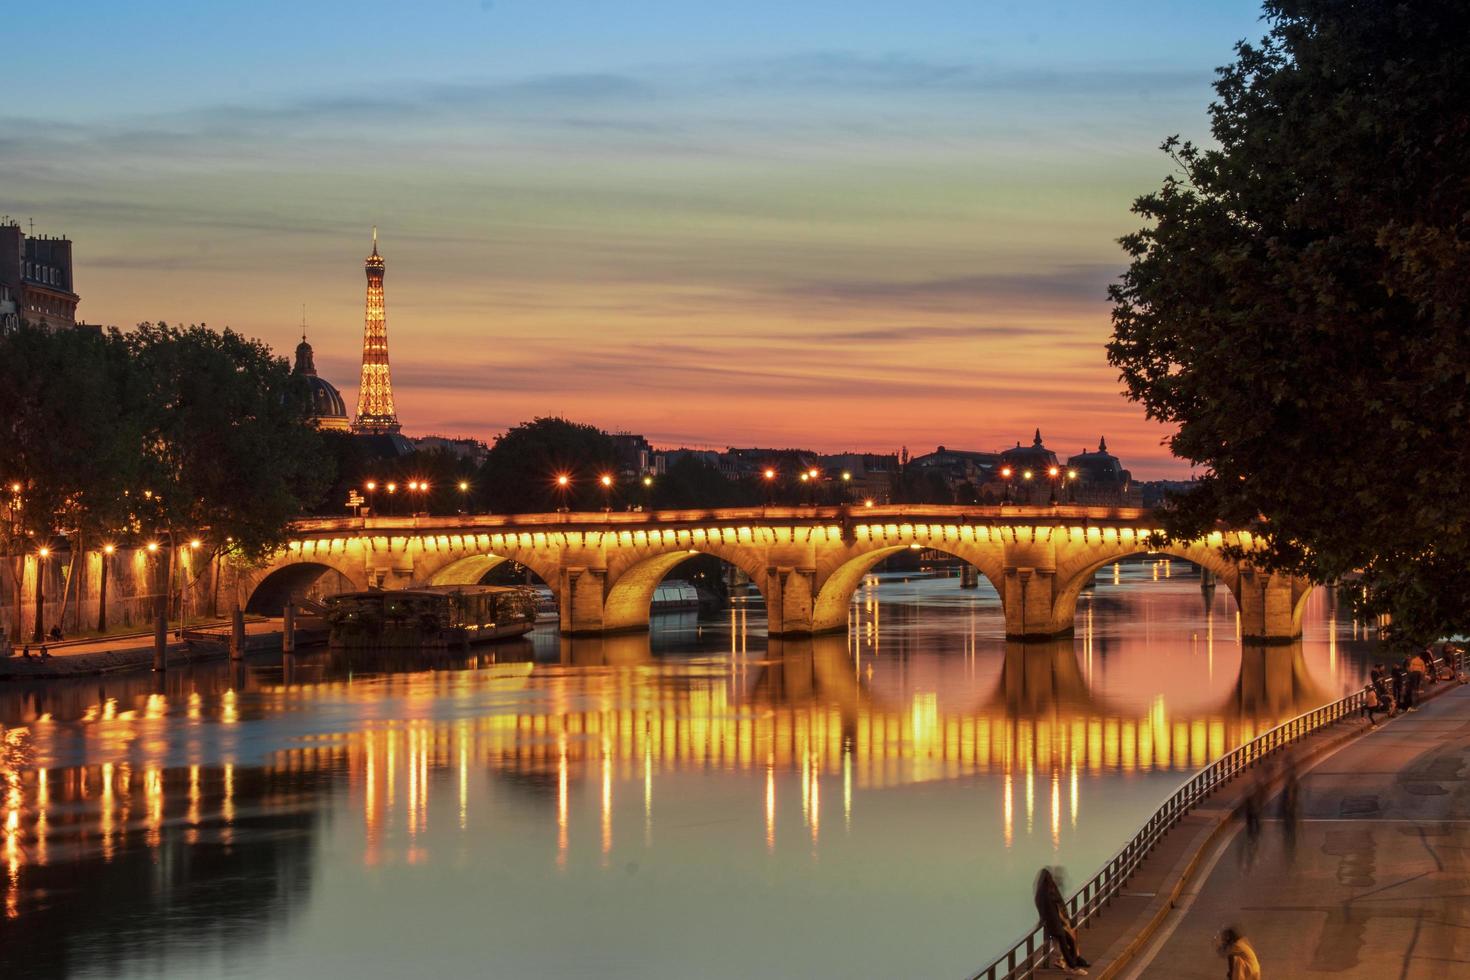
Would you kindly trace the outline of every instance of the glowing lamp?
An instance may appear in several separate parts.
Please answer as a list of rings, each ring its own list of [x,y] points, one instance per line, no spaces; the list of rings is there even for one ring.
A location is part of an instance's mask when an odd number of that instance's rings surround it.
[[[1067,477],[1070,479],[1077,479],[1077,471],[1074,469],[1069,469],[1067,472]]]
[[[1050,467],[1048,470],[1048,475],[1054,478],[1059,475],[1059,469],[1056,467]]]
[[[39,557],[43,559],[49,557],[50,549],[46,547],[41,547],[38,551]]]
[[[469,485],[467,481],[460,480],[458,484],[458,488],[461,492],[465,492],[469,489]]]
[[[1032,479],[1032,471],[1028,469],[1023,472],[1022,476],[1024,480],[1028,480]]]
[[[200,547],[202,543],[200,539],[195,538],[190,540],[189,544],[190,550],[196,550]]]
[[[565,487],[569,485],[569,477],[565,474],[561,474],[556,477],[556,482],[558,486]]]
[[[649,487],[653,484],[653,480],[652,476],[645,475],[642,480],[644,487]]]
[[[146,546],[146,550],[151,553],[157,553],[159,546],[157,542],[148,542]]]
[[[600,478],[600,482],[603,487],[611,487],[613,480],[611,476],[604,473]]]
[[[764,469],[764,478],[767,480],[773,480],[776,475],[776,471],[771,468]]]
[[[397,486],[398,485],[394,482],[387,483],[385,488],[387,492],[391,494],[396,492]]]
[[[808,473],[803,472],[800,476],[801,482],[807,482],[811,479]]]
[[[1012,470],[1009,466],[1001,468],[1001,476],[1004,478],[1010,478],[1012,474]]]
[[[375,491],[377,487],[377,483],[374,481],[366,481],[365,487],[367,491],[371,492]]]
[[[851,473],[848,471],[843,471],[840,478],[844,481],[851,481]]]
[[[110,556],[114,554],[116,548],[111,544],[106,544],[102,549],[105,554]]]
[[[874,506],[874,501],[870,498],[864,500],[864,507],[870,508]]]

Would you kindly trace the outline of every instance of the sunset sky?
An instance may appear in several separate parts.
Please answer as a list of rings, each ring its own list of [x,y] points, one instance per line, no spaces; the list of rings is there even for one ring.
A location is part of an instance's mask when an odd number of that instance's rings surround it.
[[[1102,435],[1138,476],[1187,474],[1160,444],[1166,433],[1126,400],[1102,350],[1110,332],[1105,287],[1124,264],[1115,238],[1136,226],[1129,201],[1156,186],[1170,166],[1156,147],[1169,134],[1203,137],[1213,68],[1230,60],[1232,42],[1263,33],[1256,2],[1032,2],[609,0],[200,4],[71,2],[62,17],[52,4],[17,4],[7,15],[11,90],[0,120],[0,213],[74,239],[81,318],[120,326],[151,318],[233,327],[290,353],[305,306],[318,366],[354,407],[369,229],[380,226],[395,393],[406,433],[491,436],[518,421],[550,413],[646,435],[656,444],[808,446],[825,450],[1001,449],[1041,428],[1051,448],[1073,454]]]

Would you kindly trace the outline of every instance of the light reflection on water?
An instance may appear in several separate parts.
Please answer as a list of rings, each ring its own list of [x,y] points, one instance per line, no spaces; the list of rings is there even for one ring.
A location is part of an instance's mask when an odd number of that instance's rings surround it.
[[[1038,865],[1064,863],[1078,881],[1103,862],[1189,770],[1267,727],[1360,683],[1372,648],[1332,616],[1331,596],[1313,595],[1304,641],[1287,647],[1241,649],[1228,590],[1205,595],[1188,565],[1148,561],[1105,570],[1079,605],[1077,637],[1050,644],[1006,644],[994,592],[960,590],[956,579],[872,577],[858,593],[848,636],[766,643],[762,610],[742,604],[715,621],[664,620],[652,635],[566,640],[549,633],[414,672],[392,657],[348,660],[321,653],[258,663],[0,689],[4,823],[0,976],[398,976],[427,968],[502,976],[962,975],[1030,926],[1029,884]]]

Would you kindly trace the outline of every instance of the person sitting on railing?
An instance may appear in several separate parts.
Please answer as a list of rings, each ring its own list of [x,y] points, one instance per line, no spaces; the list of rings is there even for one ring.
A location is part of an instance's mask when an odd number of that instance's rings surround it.
[[[1086,975],[1089,964],[1079,953],[1076,931],[1070,919],[1057,877],[1050,868],[1043,867],[1037,876],[1034,894],[1035,903],[1046,939],[1054,946],[1051,958],[1052,966],[1074,975]]]

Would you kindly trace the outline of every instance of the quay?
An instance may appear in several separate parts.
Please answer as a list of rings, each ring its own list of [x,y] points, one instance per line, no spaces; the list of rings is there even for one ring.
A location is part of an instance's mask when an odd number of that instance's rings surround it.
[[[1253,784],[1245,772],[1191,808],[1156,845],[1111,901],[1079,932],[1080,948],[1091,961],[1090,976],[1105,978],[1217,978],[1225,969],[1213,943],[1221,927],[1234,926],[1254,944],[1265,976],[1435,977],[1470,974],[1470,861],[1470,686],[1442,681],[1431,688],[1420,709],[1380,722],[1376,730],[1349,714],[1265,758],[1295,766],[1300,788],[1300,824],[1293,849],[1288,847],[1279,811],[1279,781],[1270,788],[1259,844],[1253,849],[1234,814]],[[1061,971],[1022,967],[978,976],[1062,976]]]

